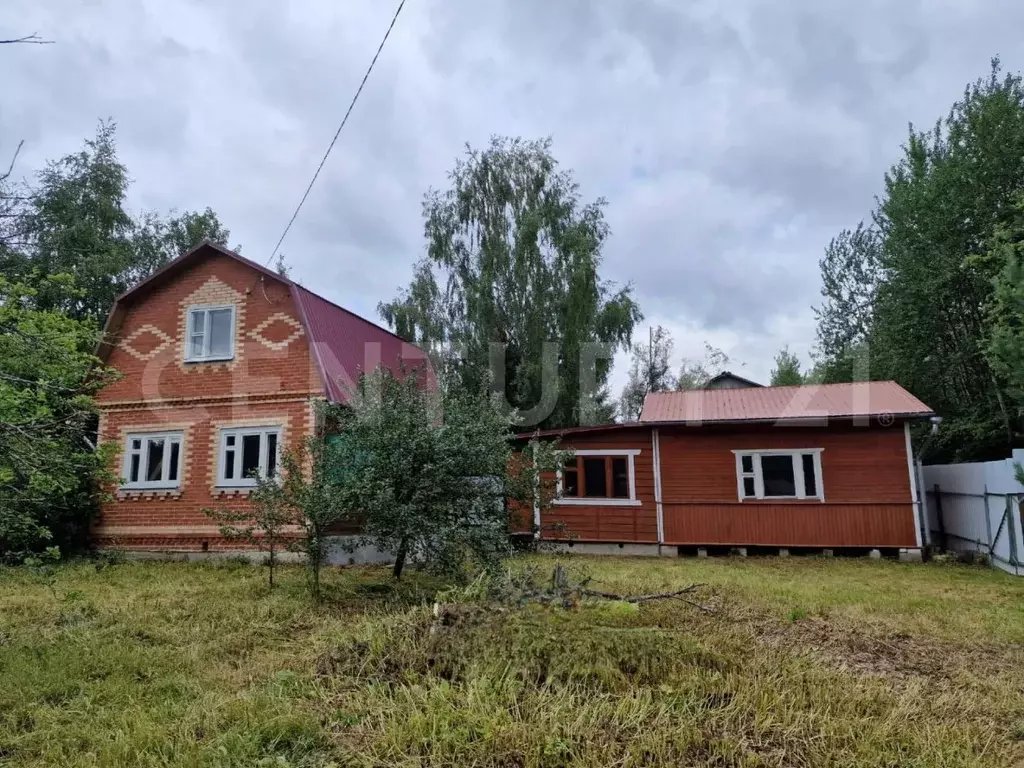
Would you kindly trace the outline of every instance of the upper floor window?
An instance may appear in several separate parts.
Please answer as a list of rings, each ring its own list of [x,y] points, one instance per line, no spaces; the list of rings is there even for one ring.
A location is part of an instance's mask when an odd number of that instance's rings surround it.
[[[821,448],[810,449],[745,451],[735,451],[738,493],[740,499],[813,499],[824,500],[821,464]]]
[[[180,485],[182,432],[128,434],[124,460],[124,488],[152,489],[169,488],[176,488]]]
[[[235,306],[215,306],[213,307],[191,307],[188,311],[186,353],[186,362],[229,360],[234,357]]]
[[[639,450],[608,450],[577,450],[574,455],[566,460],[558,473],[557,481],[559,498],[557,503],[574,504],[637,505],[635,482],[635,469],[634,460]]]

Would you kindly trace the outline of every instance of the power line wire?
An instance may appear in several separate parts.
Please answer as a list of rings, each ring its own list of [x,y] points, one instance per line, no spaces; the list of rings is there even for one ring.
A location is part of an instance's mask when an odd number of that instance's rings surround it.
[[[401,0],[375,54],[361,81],[343,118],[300,201],[277,243],[267,262],[268,266],[273,260],[307,198],[330,154],[341,132],[346,124],[361,93],[390,35],[405,4],[406,0]]]

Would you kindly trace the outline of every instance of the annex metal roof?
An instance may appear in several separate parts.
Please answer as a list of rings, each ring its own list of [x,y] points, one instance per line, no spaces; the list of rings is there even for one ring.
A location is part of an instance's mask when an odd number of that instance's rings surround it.
[[[799,421],[833,418],[878,417],[911,418],[931,416],[935,412],[893,380],[834,384],[662,392],[647,394],[640,418],[641,423],[693,423]]]

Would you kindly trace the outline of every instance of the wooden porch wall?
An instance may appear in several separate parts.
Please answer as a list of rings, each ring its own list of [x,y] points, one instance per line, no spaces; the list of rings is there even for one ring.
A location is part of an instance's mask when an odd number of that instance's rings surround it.
[[[574,435],[561,441],[561,445],[577,449],[636,449],[641,452],[634,458],[635,470],[636,497],[640,502],[639,506],[593,505],[553,505],[541,514],[541,533],[544,540],[573,540],[583,542],[639,542],[658,543],[657,514],[655,500],[653,454],[650,428],[640,427],[635,429],[621,429],[605,433]]]
[[[660,429],[665,544],[711,544],[828,547],[916,547],[914,517],[903,425],[881,426],[876,423],[871,426],[838,425],[827,427],[665,428]],[[794,449],[821,448],[824,501],[738,501],[734,450]]]

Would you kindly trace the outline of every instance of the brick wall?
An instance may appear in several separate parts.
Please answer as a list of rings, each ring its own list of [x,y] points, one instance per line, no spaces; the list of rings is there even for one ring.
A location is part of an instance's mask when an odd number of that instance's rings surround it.
[[[233,426],[280,425],[282,450],[293,449],[314,430],[314,401],[323,397],[323,386],[310,352],[308,341],[287,287],[228,257],[216,256],[201,261],[128,307],[107,363],[120,371],[123,377],[100,393],[100,440],[116,442],[123,452],[128,432],[180,431],[183,435],[179,488],[172,491],[125,491],[114,488],[114,498],[103,505],[93,532],[98,546],[169,550],[229,549],[240,545],[225,541],[202,509],[221,506],[237,509],[248,508],[248,490],[226,490],[216,488],[219,428]],[[233,360],[224,362],[184,363],[187,314],[190,305],[235,305],[235,343]],[[123,476],[123,455],[119,455],[113,470]]]

